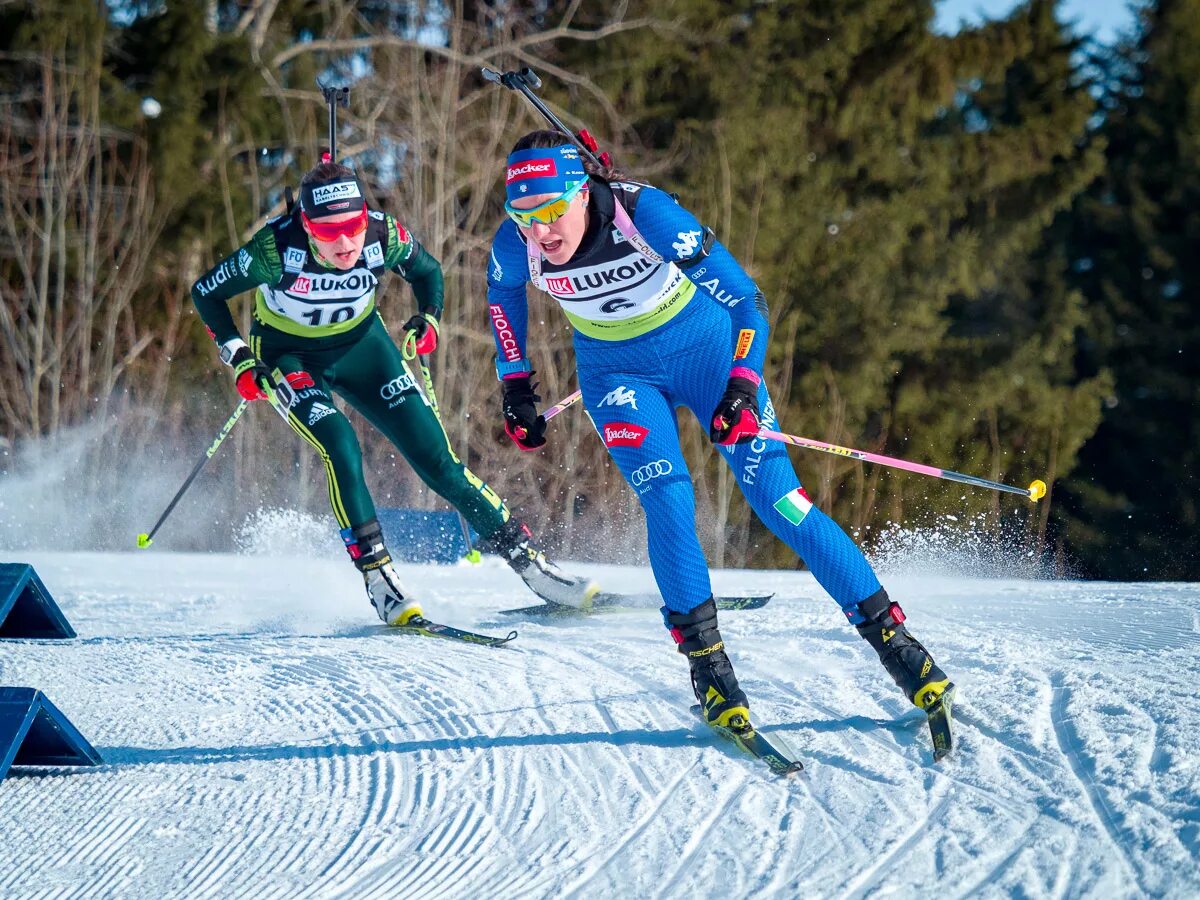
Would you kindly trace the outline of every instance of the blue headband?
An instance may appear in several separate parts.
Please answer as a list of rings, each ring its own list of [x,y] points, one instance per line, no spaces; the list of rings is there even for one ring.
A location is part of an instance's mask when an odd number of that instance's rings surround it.
[[[573,144],[567,143],[556,147],[519,150],[508,156],[505,181],[507,198],[510,202],[520,197],[542,194],[563,193],[573,185],[587,178],[578,150]]]

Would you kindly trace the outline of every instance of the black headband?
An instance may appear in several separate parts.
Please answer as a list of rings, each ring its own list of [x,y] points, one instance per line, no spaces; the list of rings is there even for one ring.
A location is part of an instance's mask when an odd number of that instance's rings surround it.
[[[308,184],[303,187],[301,195],[301,207],[305,214],[312,218],[359,210],[365,203],[360,183],[354,176],[341,176],[324,181]]]

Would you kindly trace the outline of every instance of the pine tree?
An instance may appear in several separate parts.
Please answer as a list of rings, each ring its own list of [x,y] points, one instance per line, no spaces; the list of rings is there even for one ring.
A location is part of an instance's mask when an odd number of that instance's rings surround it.
[[[763,4],[695,0],[676,4],[675,42],[648,33],[628,36],[623,69],[603,68],[584,46],[572,58],[590,67],[636,128],[620,142],[634,147],[639,140],[676,162],[659,180],[711,225],[765,290],[774,321],[768,377],[783,427],[801,434],[1026,484],[1057,454],[1057,472],[1065,472],[1093,424],[1098,381],[1078,387],[1070,367],[1079,300],[1066,291],[1045,298],[1047,285],[1058,291],[1051,258],[1028,265],[1042,231],[1097,172],[1098,153],[1083,140],[1094,106],[1073,54],[1077,49],[1054,19],[1052,1],[1035,0],[1004,20],[950,37],[932,34],[933,2],[800,0]],[[857,531],[929,512],[989,512],[1016,501],[829,457],[799,456],[800,476],[820,503]],[[752,545],[773,546],[758,532],[747,533]]]
[[[1108,578],[1200,579],[1200,416],[1200,316],[1196,315],[1200,298],[1200,148],[1200,1],[1161,0],[1143,10],[1139,37],[1117,49],[1108,62],[1112,75],[1101,132],[1108,141],[1106,172],[1077,204],[1067,245],[1076,284],[1088,298],[1089,323],[1080,365],[1084,375],[1108,368],[1116,379],[1098,433],[1083,449],[1080,468],[1070,480],[1064,524],[1067,545],[1086,572]]]

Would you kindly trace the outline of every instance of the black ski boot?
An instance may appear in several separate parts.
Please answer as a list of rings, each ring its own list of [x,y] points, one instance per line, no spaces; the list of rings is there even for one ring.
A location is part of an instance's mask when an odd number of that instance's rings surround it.
[[[857,605],[866,621],[856,627],[861,636],[875,649],[884,667],[912,703],[920,709],[928,710],[938,702],[942,695],[954,687],[944,672],[939,668],[923,645],[912,636],[905,625],[905,616],[899,604],[890,600],[883,588]]]
[[[666,620],[680,652],[688,658],[694,695],[700,701],[702,714],[707,724],[725,726],[737,731],[750,728],[748,699],[739,686],[717,625],[717,607],[711,597],[689,613],[666,613]]]
[[[524,525],[511,517],[495,532],[479,542],[478,549],[482,552],[502,556],[531,590],[546,602],[569,606],[587,611],[600,587],[590,580],[571,575],[562,571],[531,544],[532,532]]]
[[[342,537],[353,562],[362,574],[368,595],[381,620],[388,625],[404,625],[423,615],[420,605],[401,584],[383,540],[382,532],[377,519],[372,519],[362,525],[342,530]]]

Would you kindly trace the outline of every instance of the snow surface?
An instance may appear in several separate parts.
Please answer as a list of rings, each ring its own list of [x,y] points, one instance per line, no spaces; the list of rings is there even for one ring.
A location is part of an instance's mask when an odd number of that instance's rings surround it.
[[[687,672],[652,608],[567,623],[517,622],[521,637],[508,648],[488,649],[389,633],[375,622],[353,568],[335,559],[169,554],[153,550],[137,554],[0,554],[0,560],[32,562],[81,636],[77,641],[0,642],[0,684],[39,687],[97,747],[107,764],[95,770],[15,770],[0,785],[0,897],[548,897],[839,896],[1197,897],[1200,893],[1200,719],[1194,692],[1200,680],[1200,585],[941,579],[916,573],[884,580],[920,636],[959,685],[958,748],[953,759],[934,766],[922,714],[908,706],[868,649],[806,573],[721,571],[713,575],[718,592],[777,591],[763,610],[722,614],[722,629],[757,720],[801,751],[807,772],[786,782],[710,734],[690,716]],[[431,618],[502,633],[497,610],[534,602],[517,578],[494,559],[476,567],[405,567],[406,578],[425,593]],[[606,589],[653,589],[646,569],[594,566]]]

